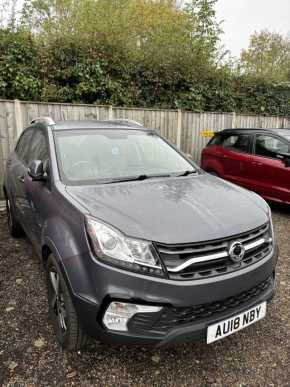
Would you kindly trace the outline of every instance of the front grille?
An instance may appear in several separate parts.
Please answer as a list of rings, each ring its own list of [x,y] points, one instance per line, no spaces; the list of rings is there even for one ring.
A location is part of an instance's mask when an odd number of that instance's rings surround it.
[[[241,269],[262,259],[271,251],[272,247],[269,222],[262,226],[248,232],[230,237],[212,241],[201,243],[170,245],[156,243],[155,246],[167,270],[169,278],[177,280],[185,280],[206,278],[216,276],[222,274],[232,272]],[[234,262],[229,256],[228,250],[230,245],[237,240],[248,248],[241,262]]]
[[[153,333],[166,333],[171,329],[185,324],[198,323],[206,319],[214,319],[237,308],[241,308],[249,303],[249,301],[253,301],[268,290],[273,284],[273,277],[271,276],[254,287],[248,290],[231,297],[219,301],[188,307],[174,307],[168,306],[164,307],[160,313],[148,316],[148,314],[136,314],[130,321],[130,329],[142,331],[150,331]]]

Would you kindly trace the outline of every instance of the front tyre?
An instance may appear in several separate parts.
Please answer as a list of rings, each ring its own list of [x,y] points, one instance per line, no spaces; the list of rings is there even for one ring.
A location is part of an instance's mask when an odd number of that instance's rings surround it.
[[[68,350],[77,350],[86,345],[88,341],[88,337],[85,333],[82,328],[71,298],[70,293],[56,258],[51,254],[48,258],[46,266],[46,273],[49,309],[49,315],[52,321],[56,337],[62,348]]]
[[[6,206],[7,222],[10,235],[15,238],[21,237],[23,235],[23,231],[20,225],[17,221],[15,217],[13,205],[7,195],[6,196],[5,200]]]

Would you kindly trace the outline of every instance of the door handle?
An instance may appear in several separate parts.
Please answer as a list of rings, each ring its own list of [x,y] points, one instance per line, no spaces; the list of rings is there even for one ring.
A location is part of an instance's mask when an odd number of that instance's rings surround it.
[[[24,183],[24,175],[20,176],[18,176],[17,179],[22,183]]]
[[[258,166],[262,166],[264,164],[260,162],[256,162],[254,161],[250,164]]]

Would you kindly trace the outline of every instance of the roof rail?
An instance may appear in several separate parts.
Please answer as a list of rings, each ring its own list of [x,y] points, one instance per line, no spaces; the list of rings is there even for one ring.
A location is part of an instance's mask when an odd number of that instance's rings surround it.
[[[34,119],[30,122],[30,124],[39,123],[43,123],[47,125],[55,125],[55,124],[54,120],[51,117],[45,116],[41,117],[38,117]]]
[[[143,124],[140,123],[134,120],[128,119],[109,119],[111,120],[106,120],[106,121],[114,123],[127,124],[125,123],[130,124],[136,126],[143,127]]]

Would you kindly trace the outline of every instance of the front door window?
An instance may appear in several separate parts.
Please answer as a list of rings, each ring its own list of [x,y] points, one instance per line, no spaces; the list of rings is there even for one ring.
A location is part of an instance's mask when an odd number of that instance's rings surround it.
[[[289,149],[290,147],[288,142],[273,136],[267,135],[258,135],[256,136],[255,147],[255,154],[258,156],[274,158],[279,158],[276,154],[283,153],[289,153]]]

